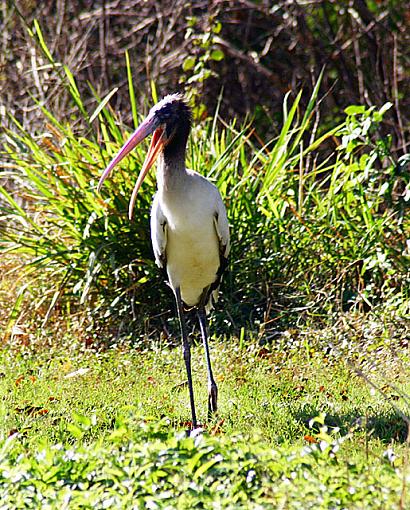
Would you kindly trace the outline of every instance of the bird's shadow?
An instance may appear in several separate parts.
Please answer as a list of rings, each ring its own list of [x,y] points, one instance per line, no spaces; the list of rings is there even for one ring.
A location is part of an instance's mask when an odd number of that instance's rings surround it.
[[[400,443],[406,442],[409,432],[409,425],[401,415],[397,411],[393,409],[378,413],[369,408],[367,413],[363,414],[362,410],[353,411],[345,414],[327,413],[324,419],[324,423],[330,430],[338,428],[342,436],[349,433],[362,432],[366,432],[369,437],[376,438],[387,444],[393,441]],[[320,415],[323,409],[319,409],[312,405],[306,407],[302,410],[292,413],[294,419],[305,426],[306,430],[315,433],[319,433],[321,425],[319,421],[315,421],[314,418]]]

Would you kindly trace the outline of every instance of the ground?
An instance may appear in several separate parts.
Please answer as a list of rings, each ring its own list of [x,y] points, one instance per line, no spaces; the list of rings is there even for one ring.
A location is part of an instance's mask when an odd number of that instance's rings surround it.
[[[269,343],[254,335],[237,338],[223,338],[213,335],[211,348],[220,399],[218,414],[212,422],[206,420],[206,370],[200,342],[193,349],[193,369],[196,401],[202,429],[188,439],[185,433],[191,422],[181,349],[157,342],[144,350],[131,345],[87,346],[76,332],[74,320],[66,330],[50,328],[48,332],[8,335],[1,352],[1,423],[2,453],[0,459],[0,474],[3,508],[38,508],[39,501],[47,501],[51,508],[60,508],[64,497],[71,503],[67,508],[88,508],[84,502],[121,508],[191,508],[197,505],[207,508],[262,508],[274,505],[286,508],[360,508],[406,508],[408,479],[407,404],[410,390],[405,325],[368,314],[341,315],[338,324],[324,328],[309,327],[284,331]],[[391,334],[393,325],[401,338]]]

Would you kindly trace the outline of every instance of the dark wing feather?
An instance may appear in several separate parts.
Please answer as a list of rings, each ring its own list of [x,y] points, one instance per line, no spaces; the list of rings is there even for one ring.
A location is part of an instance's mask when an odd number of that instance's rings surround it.
[[[228,257],[230,249],[230,245],[229,226],[224,205],[223,204],[221,199],[218,205],[218,210],[215,214],[214,222],[215,228],[219,243],[220,264],[216,276],[215,280],[205,291],[205,293],[201,302],[208,310],[212,309],[213,305],[217,300],[219,287],[222,279],[223,274],[228,265]]]

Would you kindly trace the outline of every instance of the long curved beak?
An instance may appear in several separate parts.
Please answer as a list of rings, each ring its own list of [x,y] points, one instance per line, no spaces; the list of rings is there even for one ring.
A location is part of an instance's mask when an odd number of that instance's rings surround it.
[[[116,165],[125,157],[140,143],[150,134],[154,133],[148,152],[134,188],[130,201],[129,208],[129,219],[132,219],[132,215],[135,202],[138,191],[145,177],[155,161],[164,144],[164,130],[157,125],[154,118],[149,118],[144,121],[130,137],[112,160],[104,171],[100,179],[97,188],[99,193],[105,179],[109,176]]]
[[[133,211],[138,191],[142,183],[150,168],[151,168],[164,145],[164,135],[165,131],[161,128],[157,128],[154,132],[149,149],[135,185],[132,194],[129,204],[129,209],[128,216],[131,221],[133,216]]]

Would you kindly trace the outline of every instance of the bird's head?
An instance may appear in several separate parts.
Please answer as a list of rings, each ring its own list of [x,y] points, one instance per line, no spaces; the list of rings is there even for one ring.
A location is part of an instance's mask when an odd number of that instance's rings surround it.
[[[158,129],[164,129],[164,148],[173,144],[170,142],[175,142],[175,139],[181,139],[181,135],[185,135],[188,136],[191,125],[191,110],[185,101],[183,95],[178,93],[166,96],[151,109],[147,118],[153,118],[154,122],[158,123]]]
[[[130,202],[129,213],[130,220],[132,217],[132,213],[137,193],[146,175],[158,156],[162,152],[169,153],[169,155],[185,150],[187,140],[191,126],[191,111],[181,94],[174,94],[166,96],[151,109],[148,115],[115,156],[104,171],[98,184],[97,190],[100,191],[104,181],[110,174],[116,165],[131,151],[149,135],[153,134],[150,146],[133,191]]]

